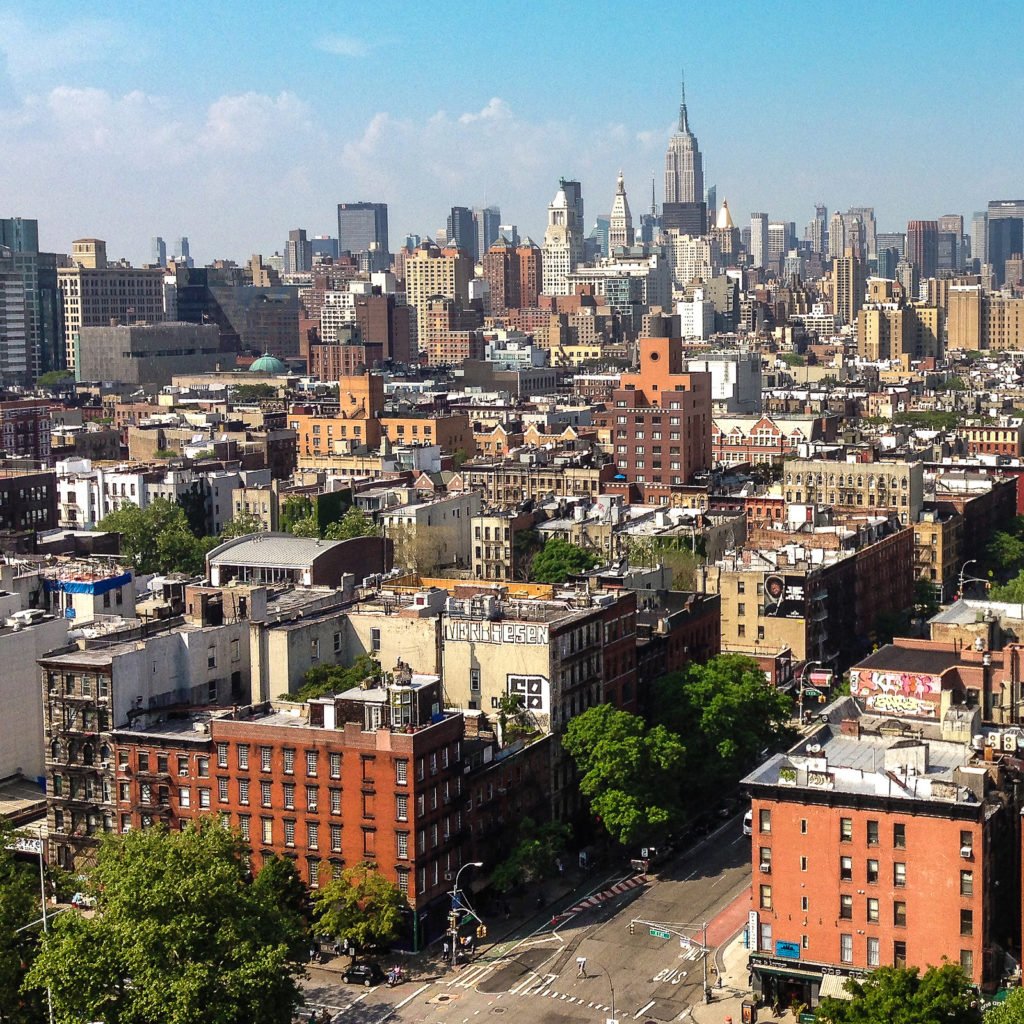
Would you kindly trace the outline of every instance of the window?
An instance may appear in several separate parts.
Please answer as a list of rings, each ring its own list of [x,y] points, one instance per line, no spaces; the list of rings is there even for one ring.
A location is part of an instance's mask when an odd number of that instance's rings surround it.
[[[342,761],[340,752],[331,752],[329,755],[329,770],[330,778],[335,779],[340,779],[341,775],[341,765]]]
[[[316,777],[318,768],[317,763],[317,751],[306,751],[306,770],[307,776]]]
[[[342,834],[342,830],[341,825],[335,824],[330,824],[330,839],[332,852],[341,852]]]
[[[840,819],[840,842],[852,842],[853,834],[853,820],[845,817]]]
[[[801,911],[807,912],[809,908],[809,899],[806,895],[801,898]]]
[[[208,668],[216,668],[216,645],[208,645]]]
[[[766,834],[771,833],[771,808],[763,808],[759,810],[759,831]]]
[[[315,859],[310,859],[308,863],[309,875],[309,886],[316,889],[319,885],[319,876],[320,862]]]
[[[234,662],[240,660],[240,643],[238,639],[233,639],[231,642],[231,661]]]
[[[871,859],[867,861],[866,879],[869,884],[874,884],[878,882],[879,868],[879,861]]]
[[[800,830],[801,834],[807,834],[808,828],[808,824],[807,819],[800,819]]]
[[[295,785],[292,783],[284,783],[282,787],[283,791],[283,804],[286,809],[294,809],[295,803]],[[269,788],[271,784],[267,783],[265,785]]]
[[[893,946],[893,966],[897,968],[905,968],[907,958],[905,941],[894,941]]]
[[[808,858],[805,856],[800,856],[800,870],[803,872],[807,871],[808,863]]]
[[[310,653],[311,661],[315,662],[320,660],[320,642],[318,638],[311,639],[311,648]]]
[[[371,646],[371,650],[379,652],[381,649],[381,629],[375,627],[370,629]]]
[[[272,751],[270,747],[264,746],[260,746],[260,767],[261,771],[270,772],[272,765]],[[288,764],[288,757],[289,751],[285,750],[285,772],[289,771]]]
[[[408,839],[409,839],[408,833],[402,832],[396,833],[397,845],[397,857],[400,859],[408,859],[409,849]]]
[[[148,752],[139,752],[137,757],[138,761],[138,770],[141,772],[149,772],[149,756]]]
[[[969,909],[960,909],[960,934],[963,936],[973,936],[973,910]]]
[[[760,885],[760,909],[771,910],[772,908],[772,889],[771,885]]]
[[[906,903],[903,901],[894,901],[893,906],[893,922],[895,926],[906,927]]]
[[[481,673],[479,668],[470,668],[470,692],[479,693],[481,689]]]
[[[396,785],[406,785],[408,782],[408,759],[399,759],[395,761],[396,773]]]
[[[180,807],[185,808],[189,808],[191,805],[191,793],[189,787],[180,787],[178,791],[179,803]]]
[[[848,964],[853,962],[853,938],[852,934],[840,934],[840,959],[841,963]]]
[[[318,808],[318,787],[314,786],[305,786],[306,806],[307,810],[315,812]]]
[[[201,757],[197,759],[197,773],[199,778],[209,778],[209,759],[205,757]]]
[[[438,771],[437,752],[432,752],[429,756],[429,769],[431,775],[436,775]]]
[[[247,770],[249,766],[249,744],[239,744],[237,748],[237,756],[239,769]]]
[[[853,915],[853,895],[840,895],[840,908],[839,915],[840,919],[852,919]]]
[[[973,871],[960,871],[960,894],[963,896],[973,896],[974,892],[973,885]]]
[[[840,858],[840,879],[844,881],[852,881],[853,877],[853,861],[852,857],[844,856]]]
[[[198,790],[199,800],[199,806],[202,808],[211,808],[211,791],[207,788],[201,788]]]
[[[285,845],[291,847],[295,845],[295,820],[286,819],[284,823],[285,839]]]
[[[337,789],[330,789],[330,814],[340,814],[341,810],[341,790]]]
[[[284,772],[287,774],[294,774],[294,766],[295,750],[292,748],[285,748],[283,752]],[[263,770],[270,770],[269,755],[266,766]]]
[[[263,844],[270,845],[273,841],[273,818],[261,818],[261,839]]]
[[[968,830],[960,830],[960,846],[962,849],[973,850],[973,833]]]
[[[249,815],[241,815],[239,818],[239,825],[241,837],[245,842],[249,842],[251,837],[250,832],[251,819]]]
[[[870,897],[866,901],[867,905],[866,909],[867,915],[867,920],[870,922],[879,922],[880,918],[879,913],[879,899]]]
[[[262,781],[260,784],[261,796],[261,805],[265,807],[271,807],[271,782],[267,781]]]
[[[307,844],[309,849],[319,849],[319,827],[318,823],[312,822],[307,822]]]
[[[409,881],[410,873],[409,869],[399,868],[397,870],[397,884],[400,891],[408,896],[409,890]]]
[[[333,649],[336,654],[340,652],[342,647],[341,634],[340,632],[335,632],[333,635]]]
[[[868,820],[866,825],[867,829],[867,842],[869,846],[875,846],[879,845],[879,822],[876,820]]]
[[[893,825],[893,848],[902,849],[906,848],[906,835],[904,823],[897,823]]]
[[[408,796],[405,794],[398,794],[396,797],[396,818],[400,821],[408,821]]]
[[[906,864],[903,862],[895,862],[893,866],[893,883],[894,887],[902,888],[906,886]]]
[[[973,977],[973,951],[969,949],[962,949],[959,955],[960,964],[963,969],[969,976]]]
[[[229,798],[228,795],[228,779],[225,777],[221,777],[217,779],[218,785],[218,799],[220,803],[227,803]]]
[[[187,755],[177,755],[177,771],[179,777],[185,777],[189,776],[188,759]],[[120,758],[122,752],[119,752],[119,760]],[[127,752],[123,752],[126,756]]]
[[[869,937],[867,940],[867,962],[868,966],[879,966],[880,962],[880,940],[876,937]]]
[[[239,779],[238,785],[239,789],[239,803],[243,805],[248,805],[250,801],[249,780],[247,779]]]

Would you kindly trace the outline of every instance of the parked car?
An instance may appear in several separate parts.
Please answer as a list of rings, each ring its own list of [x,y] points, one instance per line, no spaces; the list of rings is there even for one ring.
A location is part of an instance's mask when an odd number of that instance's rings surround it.
[[[743,816],[742,827],[742,831],[744,835],[748,836],[752,835],[752,809],[748,809]]]
[[[368,988],[383,981],[385,977],[383,971],[376,962],[363,962],[348,966],[342,974],[342,981],[346,984],[361,984]]]

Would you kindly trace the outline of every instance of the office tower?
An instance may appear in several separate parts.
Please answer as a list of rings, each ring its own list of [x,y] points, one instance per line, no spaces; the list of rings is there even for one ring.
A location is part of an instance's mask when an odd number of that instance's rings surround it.
[[[21,267],[16,265],[13,251],[9,248],[0,246],[0,387],[29,384],[32,378],[31,367],[32,361],[30,319],[30,299],[27,294]]]
[[[768,213],[756,212],[751,214],[750,241],[750,247],[751,265],[756,268],[761,268],[765,266],[768,255]]]
[[[697,236],[706,234],[708,230],[708,209],[703,202],[676,202],[662,204],[661,227],[665,232],[674,231],[681,235]]]
[[[498,315],[505,309],[516,309],[520,307],[519,278],[519,263],[514,246],[503,236],[499,235],[482,259],[482,275],[489,288],[492,315]]]
[[[14,218],[0,218],[0,246],[6,247],[15,252],[31,253],[39,251],[38,236],[38,221],[34,219]]]
[[[717,185],[711,185],[706,187],[704,197],[704,201],[706,210],[715,211],[718,209],[717,200]]]
[[[167,251],[166,244],[163,238],[159,236],[153,236],[151,239],[151,248],[150,261],[151,265],[159,267],[165,267],[167,262]]]
[[[369,252],[375,244],[379,253],[389,254],[388,221],[388,209],[386,203],[367,202],[338,203],[338,234],[339,252],[347,251],[353,254]]]
[[[884,279],[895,280],[895,275],[896,267],[901,258],[899,251],[895,248],[891,247],[884,247],[883,247],[880,241],[877,256],[877,276]]]
[[[610,217],[598,215],[594,225],[584,241],[584,253],[586,261],[593,262],[600,257],[610,255],[609,247]]]
[[[964,268],[964,224],[962,215],[944,215],[938,218],[938,258],[937,263],[938,269],[955,273],[960,273]]]
[[[877,230],[873,207],[851,207],[844,216],[845,221],[849,225],[854,217],[860,221],[861,237],[864,251],[863,256],[865,260],[874,259],[877,254]]]
[[[284,255],[284,272],[290,274],[310,272],[312,268],[312,248],[305,229],[294,229],[289,232]]]
[[[25,304],[26,356],[26,375],[19,383],[30,385],[38,374],[63,367],[63,341],[60,323],[61,309],[56,290],[56,255],[38,252],[38,223],[35,219],[8,218],[0,220],[0,252],[6,251],[7,272],[14,272],[20,275]],[[13,285],[7,285],[8,309],[16,302],[11,298]],[[8,360],[8,383],[15,383],[9,378],[16,361]]]
[[[765,265],[778,272],[782,259],[788,250],[787,237],[787,225],[783,222],[768,222],[768,237]]]
[[[683,82],[677,132],[670,139],[666,155],[664,202],[698,202],[704,200],[704,189],[702,159],[695,135],[690,131],[685,96],[685,82]]]
[[[337,260],[339,256],[339,246],[338,239],[327,235],[321,235],[319,236],[314,236],[310,241],[311,254],[314,261],[326,259]]]
[[[862,261],[867,258],[867,253],[862,222],[858,216],[853,216],[847,220],[844,216],[844,223],[846,227],[846,248],[851,250]]]
[[[429,303],[435,299],[447,299],[452,301],[460,308],[467,305],[469,282],[473,274],[473,257],[459,248],[440,248],[425,242],[405,259],[406,302],[415,310],[416,316],[414,335],[422,348]]]
[[[839,211],[835,211],[829,221],[828,242],[828,257],[833,260],[843,257],[846,247],[846,227],[844,217]]]
[[[900,232],[883,232],[877,234],[877,246],[879,250],[886,249],[895,249],[902,259],[906,251],[906,237],[904,233]]]
[[[608,251],[610,255],[616,248],[632,246],[634,239],[634,234],[631,214],[626,193],[623,174],[620,169],[617,179],[616,192],[609,220]]]
[[[582,198],[578,182],[561,179],[559,189],[548,209],[548,222],[544,237],[542,266],[543,274],[543,293],[549,295],[568,295],[567,275],[575,271],[581,262],[583,249],[583,223],[580,217]]]
[[[971,230],[971,254],[974,266],[973,267],[975,273],[980,273],[982,265],[988,262],[987,255],[987,239],[988,215],[986,211],[977,211],[972,215]]]
[[[466,207],[456,206],[451,208],[447,221],[447,242],[454,241],[458,248],[464,252],[466,256],[475,261],[477,249],[476,228],[472,210]]]
[[[856,321],[857,314],[863,304],[865,295],[865,262],[855,255],[851,249],[847,249],[843,256],[834,261],[832,287],[833,313],[841,318],[844,323],[851,324]]]
[[[181,236],[177,242],[176,253],[175,260],[185,266],[190,268],[194,266],[194,262],[191,256],[190,251],[189,240],[187,236]]]
[[[514,246],[518,245],[520,241],[517,225],[513,224],[500,224],[498,230],[499,237],[503,237],[507,240]]]
[[[528,236],[519,243],[516,249],[519,272],[519,298],[522,308],[537,308],[543,283],[543,262],[542,249]]]
[[[919,278],[924,279],[935,276],[938,258],[938,225],[936,221],[915,220],[908,222],[906,250],[906,258],[916,266]]]
[[[912,301],[917,299],[920,282],[920,274],[916,264],[904,257],[897,262],[895,269],[895,279],[900,282],[905,295]]]
[[[986,258],[984,262],[991,266],[993,279],[996,285],[1002,285],[1005,279],[1005,260],[1024,249],[1024,199],[1013,201],[992,201],[988,202]]]
[[[477,249],[474,255],[477,262],[482,261],[483,256],[498,237],[500,230],[501,213],[499,207],[491,206],[484,208],[474,208],[473,213],[477,244]]]
[[[814,219],[809,223],[807,235],[811,246],[812,253],[819,255],[825,255],[826,251],[828,228],[828,220],[827,207],[822,204],[816,204]]]

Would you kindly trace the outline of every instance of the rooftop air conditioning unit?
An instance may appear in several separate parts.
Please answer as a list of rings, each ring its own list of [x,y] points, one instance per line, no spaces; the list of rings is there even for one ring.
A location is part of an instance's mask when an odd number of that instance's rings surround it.
[[[770,873],[771,867],[769,863],[760,863],[760,871],[766,874]]]
[[[961,857],[965,859],[971,859],[972,855],[972,846],[966,845],[961,847],[960,852]]]

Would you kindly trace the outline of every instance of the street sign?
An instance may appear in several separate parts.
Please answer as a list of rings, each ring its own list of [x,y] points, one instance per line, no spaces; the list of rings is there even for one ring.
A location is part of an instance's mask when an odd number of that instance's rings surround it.
[[[650,935],[657,938],[666,939],[670,938],[671,934],[670,932],[662,929],[651,927],[649,930]]]

